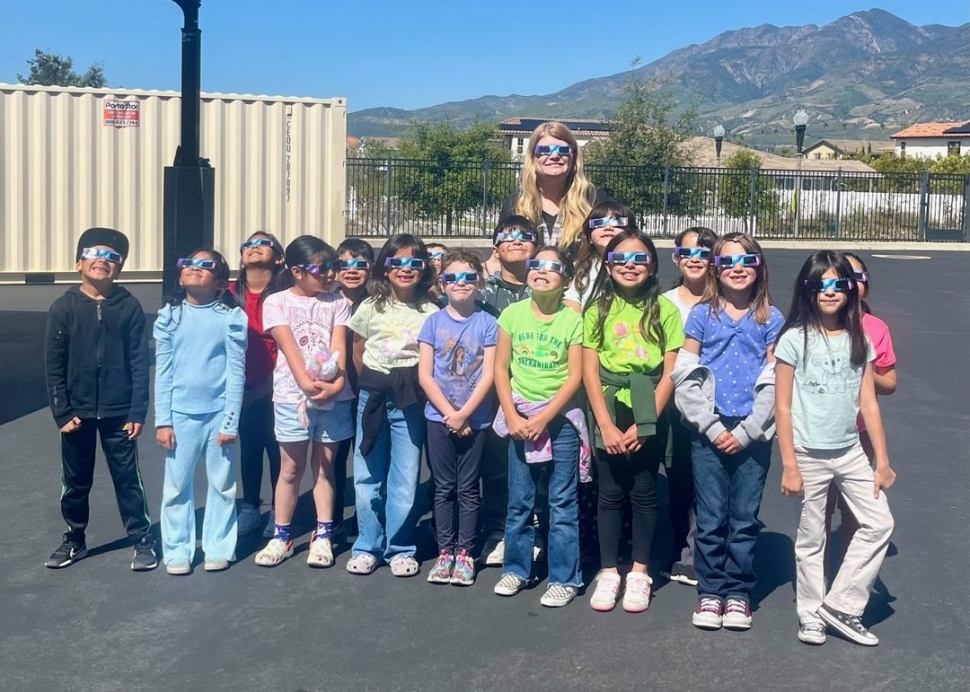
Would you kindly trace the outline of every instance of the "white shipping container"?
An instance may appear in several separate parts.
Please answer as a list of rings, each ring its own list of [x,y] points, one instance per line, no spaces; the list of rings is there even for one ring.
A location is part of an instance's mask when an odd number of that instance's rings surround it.
[[[173,163],[180,136],[180,94],[176,92],[14,85],[0,85],[0,282],[22,282],[28,274],[54,274],[57,280],[76,280],[74,256],[78,237],[89,226],[115,227],[129,236],[132,248],[124,270],[127,279],[158,279],[161,273],[163,222],[163,168]],[[238,244],[257,229],[271,231],[285,243],[302,234],[314,234],[334,244],[344,236],[346,131],[346,98],[314,99],[202,93],[200,156],[208,158],[215,169],[215,245],[236,267]]]

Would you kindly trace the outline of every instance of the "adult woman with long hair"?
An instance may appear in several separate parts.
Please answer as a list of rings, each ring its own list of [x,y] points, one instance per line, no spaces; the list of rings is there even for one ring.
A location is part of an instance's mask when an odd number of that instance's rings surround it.
[[[559,122],[546,122],[536,128],[530,138],[520,177],[520,188],[504,200],[500,221],[512,215],[523,215],[536,225],[539,234],[538,245],[557,245],[570,250],[579,239],[585,221],[593,206],[606,200],[607,196],[593,186],[584,173],[582,153],[575,137],[568,127]]]

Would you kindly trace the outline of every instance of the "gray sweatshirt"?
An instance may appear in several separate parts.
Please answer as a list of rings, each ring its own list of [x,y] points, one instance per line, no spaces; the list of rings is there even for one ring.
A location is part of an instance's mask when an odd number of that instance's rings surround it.
[[[700,363],[699,356],[680,349],[672,376],[675,388],[674,403],[685,419],[695,427],[713,443],[727,429],[715,411],[715,383],[712,371]],[[755,385],[755,395],[752,413],[746,417],[730,432],[744,448],[754,440],[770,441],[775,433],[774,413],[775,397],[775,366],[773,362],[767,364],[757,379]]]

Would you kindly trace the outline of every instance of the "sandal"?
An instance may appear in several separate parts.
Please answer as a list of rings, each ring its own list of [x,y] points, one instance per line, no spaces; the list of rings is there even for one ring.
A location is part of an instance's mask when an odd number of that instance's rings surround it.
[[[419,573],[419,564],[413,556],[407,555],[396,555],[390,562],[390,568],[393,576],[398,577],[410,577]]]
[[[260,566],[269,567],[274,567],[293,555],[293,541],[285,541],[279,538],[274,538],[269,541],[266,547],[259,552],[255,557],[255,563]]]
[[[346,568],[348,572],[355,574],[368,575],[374,572],[378,566],[378,562],[376,558],[368,553],[361,553],[352,557],[347,563]]]

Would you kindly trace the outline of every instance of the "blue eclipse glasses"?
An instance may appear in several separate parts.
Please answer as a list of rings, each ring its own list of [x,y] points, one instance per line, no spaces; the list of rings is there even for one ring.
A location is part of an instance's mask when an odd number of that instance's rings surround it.
[[[838,293],[842,293],[850,291],[855,287],[855,283],[852,279],[842,278],[836,278],[824,279],[811,279],[805,280],[805,285],[811,290],[821,293],[825,293],[831,290]]]
[[[557,154],[561,157],[568,157],[572,155],[572,147],[568,145],[536,145],[534,149],[534,154],[536,157],[545,156],[551,156]]]
[[[470,272],[451,272],[441,274],[440,279],[441,283],[456,284],[463,282],[467,284],[477,283],[480,278],[480,273],[472,271]]]
[[[426,266],[426,261],[420,258],[398,257],[388,257],[385,261],[385,267],[395,269],[404,269],[423,270]]]
[[[607,263],[615,265],[624,265],[628,263],[638,266],[646,266],[652,264],[652,257],[648,252],[631,251],[629,252],[609,252],[607,255]]]
[[[739,265],[743,267],[755,267],[761,265],[761,255],[754,253],[749,254],[731,255],[720,255],[714,256],[713,261],[715,266],[721,268],[732,268]]]
[[[240,246],[240,250],[241,252],[247,249],[259,247],[273,247],[273,242],[270,238],[256,238],[243,242]]]
[[[119,253],[115,251],[107,249],[91,248],[83,248],[81,255],[83,259],[103,259],[110,263],[119,264],[123,262],[123,256]]]
[[[178,268],[184,269],[189,268],[194,268],[206,270],[215,270],[216,266],[216,260],[210,259],[186,258],[180,258],[177,263]]]
[[[678,246],[674,248],[673,257],[675,261],[682,259],[693,259],[710,260],[712,252],[711,249],[703,247],[688,247]]]
[[[545,259],[531,259],[526,262],[526,270],[542,270],[549,271],[560,274],[564,274],[564,266],[561,262]]]
[[[500,233],[496,236],[494,244],[497,245],[504,243],[518,240],[524,243],[536,243],[536,234],[528,231],[517,230],[508,232]]]

